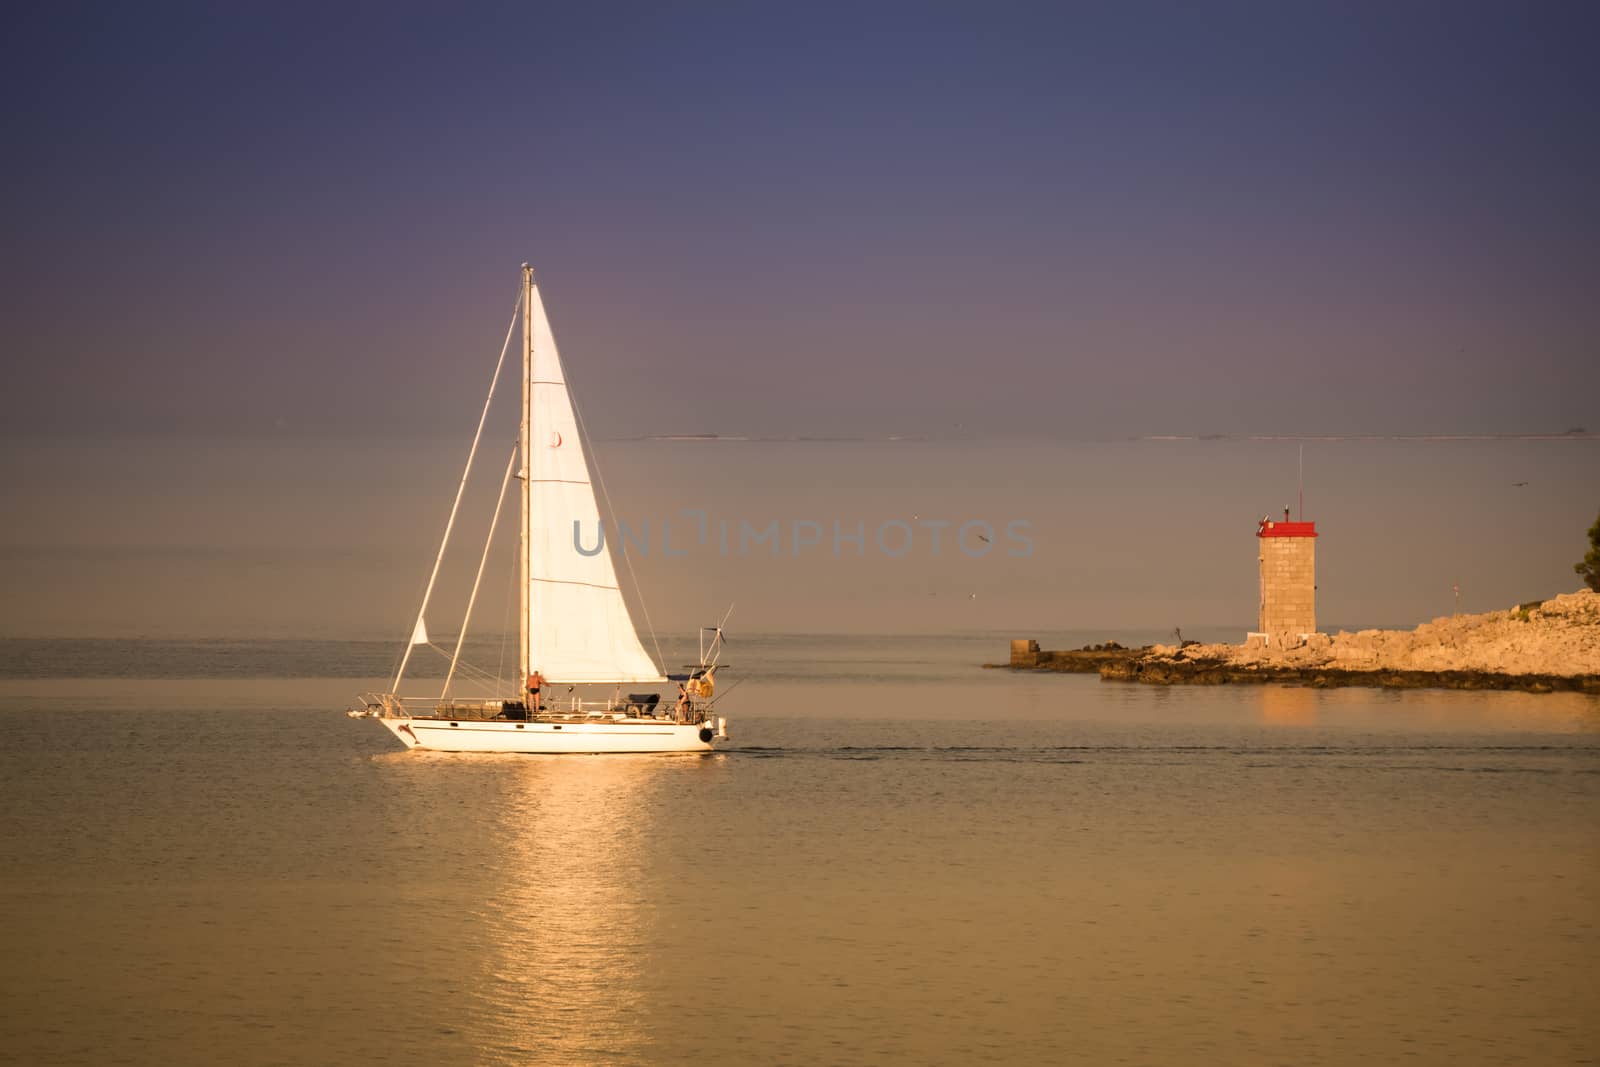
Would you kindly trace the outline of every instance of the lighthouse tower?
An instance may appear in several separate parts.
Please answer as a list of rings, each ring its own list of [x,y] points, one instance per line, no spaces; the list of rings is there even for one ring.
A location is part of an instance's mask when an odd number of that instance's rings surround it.
[[[1260,582],[1258,630],[1271,645],[1297,644],[1299,636],[1316,632],[1315,611],[1315,540],[1318,535],[1313,522],[1289,522],[1287,508],[1282,522],[1263,516],[1257,529]]]

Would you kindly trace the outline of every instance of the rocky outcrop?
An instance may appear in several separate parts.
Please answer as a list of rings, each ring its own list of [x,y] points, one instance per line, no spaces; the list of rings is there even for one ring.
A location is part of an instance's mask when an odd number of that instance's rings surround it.
[[[1006,664],[984,664],[985,669],[997,669],[1003,667],[1019,670],[1032,670],[1071,673],[1095,673],[1107,665],[1127,663],[1151,652],[1151,646],[1128,648],[1114,641],[1088,646],[1075,650],[1041,650],[1035,640],[1017,640],[1012,642],[1011,660]]]
[[[1440,617],[1411,631],[1364,630],[1356,633],[1312,634],[1265,642],[1255,639],[1243,645],[1156,646],[1128,662],[1102,665],[1102,678],[1162,684],[1223,684],[1233,682],[1287,681],[1313,685],[1367,685],[1485,689],[1517,689],[1540,692],[1562,689],[1600,692],[1600,594],[1586,590],[1487,614]]]

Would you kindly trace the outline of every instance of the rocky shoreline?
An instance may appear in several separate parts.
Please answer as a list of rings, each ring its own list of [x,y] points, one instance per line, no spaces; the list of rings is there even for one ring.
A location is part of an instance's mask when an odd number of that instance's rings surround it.
[[[1103,680],[1136,682],[1155,685],[1289,684],[1317,688],[1360,687],[1419,689],[1428,688],[1543,693],[1570,691],[1600,694],[1600,675],[1512,674],[1470,670],[1361,670],[1260,665],[1239,666],[1212,659],[1167,660],[1150,658],[1103,665],[1098,672]]]
[[[1036,641],[1012,641],[1011,660],[1005,664],[983,663],[984,669],[1024,669],[1068,673],[1094,673],[1106,667],[1127,664],[1150,652],[1153,646],[1129,648],[1112,641],[1075,650],[1040,650]]]
[[[1409,631],[1366,630],[1355,633],[1283,635],[1267,640],[1255,637],[1240,646],[1186,642],[1180,647],[1158,645],[1130,650],[1113,642],[1069,651],[1040,650],[1034,641],[1013,641],[1009,669],[1096,673],[1104,680],[1158,685],[1283,684],[1316,687],[1436,688],[1544,693],[1565,691],[1600,694],[1600,594],[1585,590],[1490,613],[1443,617]]]

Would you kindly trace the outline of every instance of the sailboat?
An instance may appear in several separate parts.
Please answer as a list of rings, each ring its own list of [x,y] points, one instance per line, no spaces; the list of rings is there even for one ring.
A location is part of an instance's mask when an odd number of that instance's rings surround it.
[[[517,312],[522,328],[521,418],[518,442],[507,464],[494,517],[465,614],[470,619],[508,485],[519,482],[521,514],[517,567],[519,598],[516,692],[496,680],[491,699],[460,700],[451,695],[467,627],[464,620],[441,692],[434,696],[400,695],[401,685],[414,648],[431,645],[424,621],[517,320],[508,332],[427,589],[389,692],[364,694],[349,716],[375,719],[408,748],[449,752],[540,753],[689,753],[710,751],[727,736],[727,719],[714,715],[716,675],[722,644],[721,626],[702,629],[699,660],[667,703],[655,692],[624,692],[623,686],[661,685],[670,681],[642,645],[623,597],[609,550],[579,551],[574,528],[599,528],[600,515],[579,421],[532,268],[524,263]],[[610,695],[597,700],[572,696],[578,685],[613,687]]]

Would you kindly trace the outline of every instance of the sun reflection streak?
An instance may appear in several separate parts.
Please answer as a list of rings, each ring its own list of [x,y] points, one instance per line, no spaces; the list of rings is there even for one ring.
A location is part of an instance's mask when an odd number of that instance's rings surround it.
[[[1305,726],[1315,725],[1318,717],[1319,694],[1312,690],[1269,685],[1261,687],[1261,718],[1265,724]]]
[[[487,933],[481,987],[474,992],[473,1038],[486,1062],[589,1063],[601,1058],[637,1061],[648,1041],[640,1000],[647,924],[644,910],[649,894],[669,891],[650,878],[650,836],[660,828],[662,787],[678,759],[660,756],[530,759],[511,765],[498,811],[489,814],[498,856],[478,918]]]
[[[1419,689],[1372,690],[1361,688],[1317,688],[1263,684],[1248,696],[1263,724],[1277,726],[1401,726],[1451,732],[1490,730],[1600,730],[1600,701],[1580,693],[1537,694],[1514,692]]]

